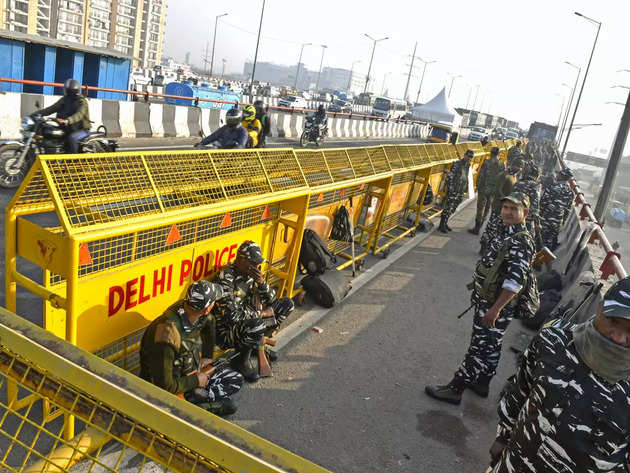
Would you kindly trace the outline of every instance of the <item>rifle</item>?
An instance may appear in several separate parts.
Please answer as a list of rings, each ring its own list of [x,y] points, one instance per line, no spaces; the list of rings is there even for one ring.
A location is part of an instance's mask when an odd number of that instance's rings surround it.
[[[594,294],[598,293],[603,286],[603,283],[600,282],[596,284],[592,284],[584,296],[581,302],[571,314],[566,319],[566,325],[572,324],[575,317],[578,312],[589,300]]]
[[[207,365],[203,369],[197,370],[193,370],[185,375],[188,376],[199,372],[207,374],[210,376],[215,373],[217,369],[221,368],[230,364],[235,358],[239,356],[239,352],[233,349],[231,349]],[[185,399],[183,392],[176,395],[181,399]]]
[[[557,256],[547,248],[545,245],[535,256],[534,260],[532,265],[540,265],[544,263],[548,263],[557,259]]]

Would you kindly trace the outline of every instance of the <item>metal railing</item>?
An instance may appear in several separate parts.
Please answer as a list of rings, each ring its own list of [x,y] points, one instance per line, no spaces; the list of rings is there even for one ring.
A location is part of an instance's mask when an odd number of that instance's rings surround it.
[[[225,101],[216,99],[210,99],[195,97],[188,97],[176,95],[156,93],[152,92],[105,88],[82,85],[83,94],[87,96],[90,91],[96,91],[125,94],[134,97],[142,97],[147,104],[151,97],[160,98],[166,98],[190,101],[190,106],[197,106],[201,102],[222,104],[243,105],[251,105],[250,103],[244,102]],[[422,122],[397,118],[385,118],[380,116],[349,112],[329,112],[333,117],[342,117],[383,121],[395,123],[402,123],[422,125],[427,123]],[[20,79],[4,78],[0,78],[0,86],[4,83],[15,83],[19,84],[63,88],[63,83],[50,82]],[[309,113],[316,111],[313,109],[286,107],[266,105],[265,109],[291,113]]]

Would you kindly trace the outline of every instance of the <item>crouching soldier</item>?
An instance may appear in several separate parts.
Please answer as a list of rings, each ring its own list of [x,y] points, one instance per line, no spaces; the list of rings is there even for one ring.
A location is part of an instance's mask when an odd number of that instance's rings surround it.
[[[238,249],[236,259],[224,267],[215,277],[215,282],[221,285],[226,292],[226,297],[219,301],[215,310],[219,343],[222,348],[234,348],[239,351],[240,355],[234,366],[250,383],[259,379],[259,374],[251,360],[252,350],[262,350],[264,346],[264,337],[270,337],[273,333],[294,309],[294,302],[289,298],[275,298],[275,291],[265,281],[260,265],[266,261],[258,244],[252,241],[245,241]],[[266,355],[274,362],[275,358],[269,351]]]
[[[217,415],[229,415],[235,413],[237,408],[230,396],[240,390],[244,379],[241,375],[227,366],[219,366],[211,375],[203,371],[212,361],[215,344],[215,321],[210,313],[216,301],[225,295],[222,286],[201,280],[194,283],[189,287],[185,299],[177,302],[171,306],[148,326],[141,341],[140,356],[141,369],[140,377],[174,394],[181,395],[187,400]]]
[[[628,471],[630,428],[630,277],[615,283],[606,293],[597,314],[582,324],[572,325],[559,321],[553,321],[547,324],[534,339],[524,354],[518,371],[509,381],[502,394],[498,409],[499,419],[496,439],[491,447],[492,473],[531,472],[578,472],[607,473]]]

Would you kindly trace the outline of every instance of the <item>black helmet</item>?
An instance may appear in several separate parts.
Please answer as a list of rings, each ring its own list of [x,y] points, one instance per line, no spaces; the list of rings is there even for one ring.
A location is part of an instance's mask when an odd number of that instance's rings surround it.
[[[256,109],[256,114],[257,116],[261,116],[264,112],[264,102],[261,100],[256,100],[253,104]]]
[[[79,95],[81,89],[81,85],[77,80],[70,78],[71,79],[67,79],[64,83],[64,95],[69,96],[75,96]]]
[[[242,113],[240,109],[236,107],[233,108],[227,111],[226,118],[226,124],[230,127],[234,127],[239,126],[242,120]]]
[[[323,112],[324,111],[324,107],[323,104],[320,104],[318,107],[317,111],[319,112]]]

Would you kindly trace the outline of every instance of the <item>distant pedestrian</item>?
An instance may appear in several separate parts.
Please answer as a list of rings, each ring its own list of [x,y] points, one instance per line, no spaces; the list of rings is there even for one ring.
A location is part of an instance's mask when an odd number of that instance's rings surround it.
[[[478,235],[481,228],[491,208],[492,208],[498,180],[500,176],[505,170],[505,166],[503,162],[499,160],[499,147],[493,147],[490,152],[490,157],[483,162],[477,177],[476,185],[477,189],[477,208],[475,220],[475,227],[468,232]]]
[[[448,221],[450,217],[456,210],[459,205],[463,200],[464,196],[468,189],[468,176],[470,163],[474,155],[473,151],[469,149],[460,160],[453,163],[447,177],[447,193],[444,208],[442,212],[440,224],[438,228],[441,232],[446,233],[453,230],[448,225]]]

